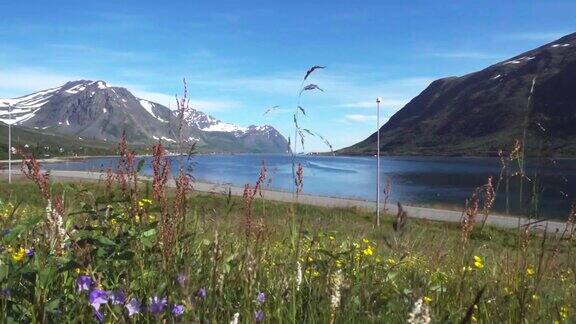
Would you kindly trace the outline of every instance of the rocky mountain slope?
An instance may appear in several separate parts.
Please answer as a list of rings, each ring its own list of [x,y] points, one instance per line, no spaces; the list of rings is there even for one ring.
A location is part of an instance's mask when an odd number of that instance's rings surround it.
[[[526,149],[531,155],[541,154],[561,156],[576,156],[576,32],[550,43],[479,71],[459,77],[449,77],[434,81],[426,89],[390,118],[380,130],[381,151],[385,154],[464,155],[495,155],[499,149],[509,148],[516,139],[521,139],[526,128]],[[363,141],[337,152],[341,154],[374,154],[376,150],[376,132]],[[528,98],[532,90],[532,100],[528,105]]]
[[[29,95],[13,99],[0,99],[0,122],[11,123],[17,127],[25,127],[39,131],[66,135],[82,140],[86,139],[116,142],[125,130],[129,141],[135,144],[148,144],[155,141],[161,140],[169,144],[178,141],[177,127],[178,123],[175,112],[160,104],[136,97],[127,89],[119,87],[112,87],[101,81],[78,80],[66,83],[62,86],[37,92]],[[288,145],[286,139],[272,125],[243,127],[223,122],[200,111],[192,109],[186,121],[183,131],[184,140],[198,142],[197,146],[201,151],[218,152],[258,152],[277,153],[286,152]],[[13,112],[9,115],[9,106]]]

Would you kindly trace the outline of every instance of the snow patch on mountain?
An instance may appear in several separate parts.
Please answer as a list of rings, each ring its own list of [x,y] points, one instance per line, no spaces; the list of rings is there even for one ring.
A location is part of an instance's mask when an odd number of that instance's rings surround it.
[[[513,64],[519,64],[524,63],[535,58],[536,57],[529,57],[523,56],[525,57],[520,57],[520,58],[504,62],[502,65]]]
[[[154,136],[151,137],[155,140],[164,140],[164,141],[176,143],[177,141],[173,139],[165,137],[165,136],[160,137]]]
[[[154,103],[151,102],[143,99],[139,99],[139,102],[142,107],[152,116],[158,120],[164,123],[168,123],[169,122],[165,120],[154,114],[153,110],[154,106]]]
[[[65,92],[71,94],[75,94],[85,90],[86,88],[87,87],[83,84],[79,84],[69,89],[65,90]]]
[[[27,120],[35,116],[35,112],[48,102],[53,95],[62,88],[58,87],[38,92],[22,97],[11,99],[0,99],[0,122],[7,124],[16,124]]]
[[[201,130],[209,132],[229,132],[233,133],[240,132],[245,132],[249,129],[248,128],[240,127],[240,126],[228,123],[224,123],[224,122],[219,121],[213,124],[212,124],[207,127],[201,128]]]
[[[106,83],[102,81],[96,81],[98,82],[94,82],[91,84],[97,83],[97,85],[98,89],[104,90],[102,89],[107,89],[108,87]]]

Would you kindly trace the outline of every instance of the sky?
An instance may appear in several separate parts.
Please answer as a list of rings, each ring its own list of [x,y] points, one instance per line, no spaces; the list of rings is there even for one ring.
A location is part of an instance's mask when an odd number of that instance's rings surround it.
[[[186,78],[193,107],[224,121],[246,126],[253,124],[271,124],[286,136],[293,133],[292,116],[297,105],[302,78],[309,66],[322,65],[325,69],[315,71],[306,82],[316,84],[325,91],[307,91],[299,102],[308,115],[300,120],[302,126],[320,134],[338,148],[349,146],[369,136],[376,128],[376,97],[382,97],[381,118],[382,124],[435,79],[470,73],[576,31],[576,1],[391,1],[375,0],[353,1],[249,1],[145,1],[0,1],[0,98],[16,97],[79,79],[104,80],[110,85],[126,87],[137,96],[174,108],[174,96],[182,92],[182,79]],[[310,137],[306,140],[305,151],[327,151],[322,141]],[[272,106],[280,106],[267,114],[263,113]]]

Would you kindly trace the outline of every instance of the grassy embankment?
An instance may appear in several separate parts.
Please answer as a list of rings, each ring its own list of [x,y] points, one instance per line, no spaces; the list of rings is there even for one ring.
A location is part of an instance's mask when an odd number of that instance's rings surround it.
[[[478,225],[464,244],[459,226],[452,224],[409,220],[406,228],[398,232],[392,229],[392,216],[388,215],[379,229],[374,227],[373,214],[357,210],[323,208],[262,201],[256,193],[254,200],[214,195],[193,195],[181,201],[183,191],[169,192],[155,199],[151,184],[139,186],[140,193],[105,188],[105,184],[83,183],[57,183],[51,185],[50,197],[63,197],[64,208],[50,206],[61,211],[66,233],[59,242],[46,210],[47,199],[33,183],[20,181],[11,186],[0,181],[0,227],[4,229],[0,258],[1,320],[32,321],[50,320],[63,322],[91,320],[97,314],[111,321],[154,321],[168,320],[229,322],[238,312],[240,322],[254,322],[264,317],[264,322],[404,322],[415,312],[436,322],[480,321],[485,322],[568,322],[575,320],[576,264],[574,241],[485,227],[481,232]],[[141,304],[140,313],[129,316],[129,310],[136,299]],[[105,294],[95,299],[101,291],[123,292],[126,298]],[[79,291],[79,281],[88,280],[87,291]]]

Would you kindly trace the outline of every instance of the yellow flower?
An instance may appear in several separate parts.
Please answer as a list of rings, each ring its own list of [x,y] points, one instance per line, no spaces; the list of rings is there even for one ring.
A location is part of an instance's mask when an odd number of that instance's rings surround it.
[[[397,264],[397,263],[394,259],[390,258],[389,257],[386,261],[386,262],[389,266],[393,266]]]
[[[306,274],[312,277],[313,278],[318,277],[320,274],[317,270],[313,269],[314,270],[306,269]]]
[[[566,306],[562,306],[559,313],[562,319],[567,319],[569,314],[568,312],[568,308]]]
[[[26,254],[26,250],[25,249],[21,247],[18,251],[12,254],[12,257],[15,262],[19,262],[23,259]]]
[[[430,303],[432,300],[432,298],[428,296],[425,296],[424,295],[423,300],[425,303]]]
[[[371,242],[367,239],[365,237],[362,241],[366,244],[370,243]]]
[[[341,268],[342,266],[342,261],[340,260],[336,260],[336,266],[337,268]]]
[[[367,247],[362,251],[365,256],[371,256],[373,255],[373,251],[372,246],[369,246]]]
[[[329,237],[330,240],[335,240],[335,237],[331,235]]]
[[[536,294],[533,294],[532,297],[533,300],[538,300],[539,298],[540,297]]]
[[[357,243],[355,242],[352,244],[354,248],[359,248],[360,245]]]
[[[139,200],[138,203],[139,207],[144,207],[146,205],[150,205],[152,204],[152,200],[148,199],[144,199],[146,198]]]
[[[532,276],[536,273],[535,272],[533,268],[529,266],[526,270],[526,275],[528,276]]]
[[[112,218],[110,222],[112,226],[113,224],[113,226],[117,225],[117,220],[114,218]]]
[[[479,269],[482,269],[484,266],[484,262],[481,257],[477,256],[474,256],[474,266]]]

